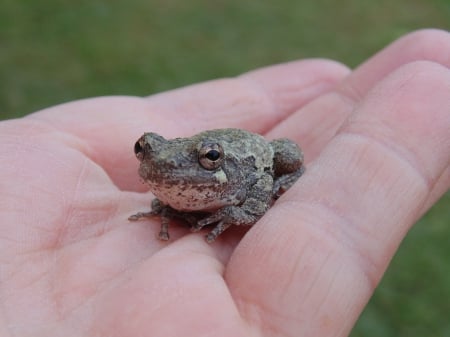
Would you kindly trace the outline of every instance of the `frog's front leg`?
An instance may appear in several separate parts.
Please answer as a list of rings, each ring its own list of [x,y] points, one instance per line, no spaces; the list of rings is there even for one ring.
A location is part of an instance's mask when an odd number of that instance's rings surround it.
[[[209,243],[213,242],[223,232],[232,225],[252,225],[261,218],[270,206],[272,195],[273,180],[272,176],[264,173],[250,189],[244,202],[240,205],[235,205],[225,206],[209,216],[198,221],[196,225],[192,227],[192,231],[196,232],[203,228],[204,226],[216,223],[216,225],[206,236],[206,241]]]
[[[156,198],[152,200],[151,206],[151,210],[148,212],[139,212],[130,216],[129,216],[128,220],[131,221],[135,221],[139,220],[143,218],[148,218],[161,214],[161,213],[165,206],[159,199]]]
[[[168,230],[170,219],[176,216],[178,212],[169,206],[162,203],[159,199],[156,198],[152,200],[151,207],[151,211],[147,212],[139,212],[129,217],[128,220],[135,221],[139,220],[143,218],[147,218],[156,216],[160,216],[161,226],[158,236],[159,239],[165,241],[169,240],[169,235]]]

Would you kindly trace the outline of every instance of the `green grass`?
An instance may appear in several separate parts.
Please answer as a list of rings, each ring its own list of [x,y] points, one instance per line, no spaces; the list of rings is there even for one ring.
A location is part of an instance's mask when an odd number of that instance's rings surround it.
[[[282,0],[275,1],[197,0],[144,0],[112,1],[82,0],[75,2],[60,0],[0,0],[0,119],[19,117],[45,107],[80,98],[102,95],[144,95],[222,76],[233,76],[245,71],[269,64],[307,57],[322,57],[336,59],[351,66],[355,66],[394,39],[410,31],[427,27],[450,29],[450,2],[446,0],[354,0],[337,2],[329,0],[308,1]],[[450,336],[450,197],[448,193],[410,232],[351,336]]]
[[[353,332],[353,337],[360,336],[368,337],[377,336],[389,337],[400,336],[416,336],[439,337],[450,336],[450,238],[450,193],[447,193],[438,204],[422,218],[408,234],[383,279]]]

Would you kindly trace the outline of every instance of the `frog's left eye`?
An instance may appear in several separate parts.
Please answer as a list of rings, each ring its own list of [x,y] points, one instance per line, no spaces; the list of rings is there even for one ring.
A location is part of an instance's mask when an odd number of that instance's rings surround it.
[[[143,161],[142,160],[144,156],[144,141],[142,137],[135,143],[134,148],[134,152],[139,161]]]
[[[219,167],[223,160],[223,150],[220,144],[206,144],[200,148],[198,156],[200,165],[204,168],[208,170],[213,170]]]

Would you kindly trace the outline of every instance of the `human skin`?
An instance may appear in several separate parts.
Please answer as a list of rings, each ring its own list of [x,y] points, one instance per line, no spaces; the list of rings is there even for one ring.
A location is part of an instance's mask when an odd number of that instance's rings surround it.
[[[444,31],[428,30],[412,33],[391,44],[353,71],[335,62],[323,60],[303,60],[252,71],[236,78],[212,81],[144,98],[128,97],[107,97],[84,100],[53,107],[20,119],[0,122],[0,260],[0,336],[164,336],[243,336],[347,336],[380,280],[399,244],[409,229],[450,187],[450,35]],[[127,216],[149,207],[152,198],[138,178],[132,146],[144,131],[156,132],[166,137],[189,136],[204,129],[236,127],[263,134],[268,138],[287,137],[297,141],[305,153],[307,171],[292,188],[283,195],[258,223],[249,228],[232,227],[211,245],[203,240],[204,232],[192,233],[184,226],[172,224],[170,242],[158,241],[159,218],[130,223]]]

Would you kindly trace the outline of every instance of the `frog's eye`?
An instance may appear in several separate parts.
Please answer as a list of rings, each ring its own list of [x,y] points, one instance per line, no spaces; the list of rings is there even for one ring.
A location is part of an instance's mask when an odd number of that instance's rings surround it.
[[[143,139],[141,138],[135,143],[134,148],[134,152],[136,156],[139,161],[142,161],[144,154]]]
[[[206,144],[201,147],[199,151],[199,162],[202,167],[208,170],[214,170],[220,166],[223,160],[223,151],[222,147],[218,144]]]

